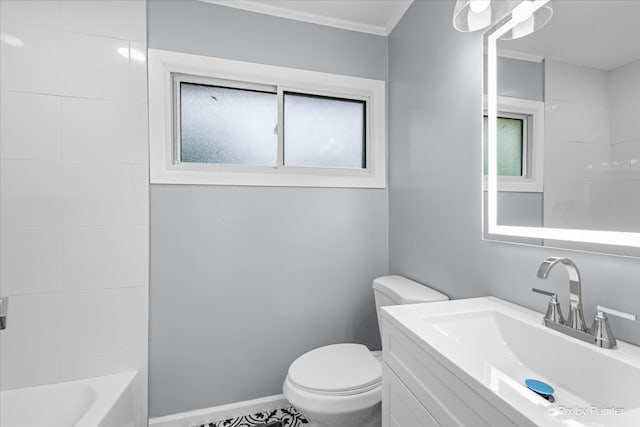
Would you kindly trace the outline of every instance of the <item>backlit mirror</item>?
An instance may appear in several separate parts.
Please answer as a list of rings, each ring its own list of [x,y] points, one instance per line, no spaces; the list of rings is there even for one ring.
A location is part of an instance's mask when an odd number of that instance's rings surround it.
[[[616,0],[553,0],[553,17],[545,26],[523,37],[511,39],[519,22],[512,14],[485,33],[485,57],[486,63],[484,129],[484,235],[487,239],[633,256],[640,256],[640,1]],[[538,0],[531,2],[533,9],[551,7],[550,1]]]

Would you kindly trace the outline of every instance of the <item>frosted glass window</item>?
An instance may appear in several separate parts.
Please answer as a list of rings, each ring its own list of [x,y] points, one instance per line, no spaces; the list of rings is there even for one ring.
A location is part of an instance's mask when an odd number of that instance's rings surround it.
[[[498,176],[523,176],[524,128],[525,124],[523,119],[499,117],[497,119],[497,168]],[[488,137],[488,118],[484,115],[484,174],[488,175],[488,155],[487,151]]]
[[[319,96],[285,92],[284,97],[284,162],[286,166],[348,168],[362,169],[366,168],[365,113],[365,101],[350,100]]]
[[[180,162],[253,165],[262,166],[276,166],[278,143],[277,136],[277,97],[275,93],[180,82]]]

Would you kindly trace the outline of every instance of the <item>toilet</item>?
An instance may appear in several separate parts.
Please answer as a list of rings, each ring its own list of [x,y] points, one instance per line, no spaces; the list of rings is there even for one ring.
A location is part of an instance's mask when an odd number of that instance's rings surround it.
[[[381,380],[381,355],[377,352],[372,352],[362,344],[344,343],[325,346],[312,350],[298,357],[290,366],[283,387],[284,396],[310,423],[310,427],[380,427]],[[380,308],[385,306],[428,302],[445,301],[449,299],[446,295],[406,278],[394,275],[381,277],[374,280],[373,285],[378,323],[381,321]]]

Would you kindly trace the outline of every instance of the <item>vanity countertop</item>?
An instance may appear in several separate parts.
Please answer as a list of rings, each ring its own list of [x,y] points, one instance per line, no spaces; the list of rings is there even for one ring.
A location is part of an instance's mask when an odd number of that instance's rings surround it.
[[[542,314],[495,297],[484,297],[441,302],[383,307],[383,318],[401,330],[428,354],[481,395],[487,397],[497,407],[507,413],[514,410],[537,425],[546,426],[595,427],[640,426],[640,348],[618,340],[618,349],[608,350],[571,338],[542,325]],[[555,390],[553,404],[525,387],[524,381],[531,378],[541,380],[551,385]]]

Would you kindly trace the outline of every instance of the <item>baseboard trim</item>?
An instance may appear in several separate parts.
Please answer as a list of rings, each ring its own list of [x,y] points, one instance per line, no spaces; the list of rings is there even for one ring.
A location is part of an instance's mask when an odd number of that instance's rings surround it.
[[[290,404],[281,394],[251,400],[191,411],[160,417],[151,418],[149,421],[149,427],[191,427],[203,424],[256,413],[278,409],[290,406]]]

